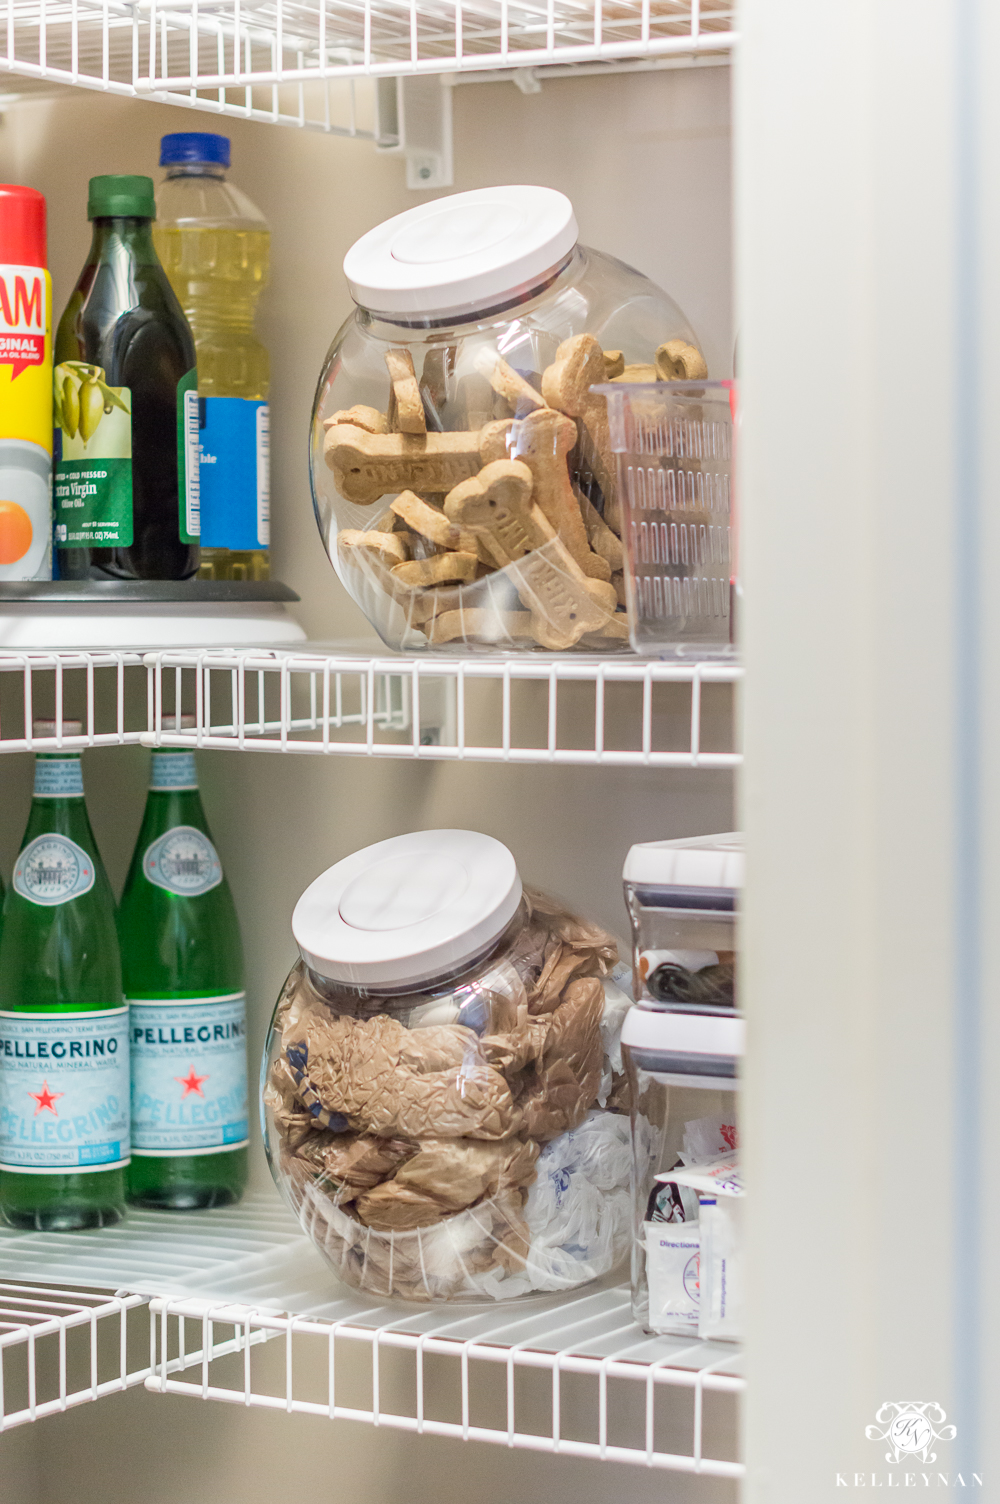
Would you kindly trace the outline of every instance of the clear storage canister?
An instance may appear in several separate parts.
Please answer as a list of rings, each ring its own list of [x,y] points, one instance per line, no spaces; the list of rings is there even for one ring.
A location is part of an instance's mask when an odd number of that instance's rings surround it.
[[[745,1030],[735,999],[736,910],[743,881],[742,837],[729,834],[684,841],[648,843],[631,848],[624,869],[626,900],[632,923],[636,1006],[629,1011],[622,1034],[622,1054],[630,1086],[633,1148],[632,1213],[632,1296],[634,1316],[647,1330],[677,1335],[735,1339],[742,1335],[741,1181],[738,1157],[738,1075]]]
[[[314,405],[311,473],[316,516],[331,560],[349,592],[390,648],[619,651],[628,647],[621,513],[605,397],[591,389],[604,381],[695,380],[708,374],[696,336],[679,307],[647,277],[607,255],[580,245],[571,202],[554,189],[520,185],[477,190],[418,205],[372,230],[350,249],[343,266],[357,309],[337,335],[326,359]]]
[[[612,1066],[628,1001],[608,979],[618,951],[612,937],[521,882],[513,857],[500,842],[472,831],[431,831],[385,840],[336,864],[310,885],[295,908],[292,927],[301,958],[290,974],[275,1011],[264,1068],[264,1134],[273,1175],[315,1244],[345,1283],[374,1296],[415,1300],[496,1300],[573,1288],[612,1270],[628,1251],[630,1152],[626,1081]]]

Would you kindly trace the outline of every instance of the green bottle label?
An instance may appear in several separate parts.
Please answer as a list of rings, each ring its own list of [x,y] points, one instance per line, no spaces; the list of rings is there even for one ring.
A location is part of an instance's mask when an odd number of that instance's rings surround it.
[[[221,863],[213,844],[203,832],[192,826],[179,825],[168,831],[150,844],[143,857],[143,870],[150,883],[180,897],[197,897],[220,885],[223,879]]]
[[[63,759],[48,757],[36,759],[34,777],[34,798],[83,797],[82,765],[78,756]]]
[[[36,905],[50,907],[62,904],[89,892],[95,881],[95,865],[89,854],[64,834],[48,833],[35,838],[20,853],[15,864],[12,885],[15,892]]]
[[[54,369],[54,414],[55,420],[53,482],[56,545],[63,547],[129,547],[133,544],[131,390],[127,387],[108,387],[103,367],[69,360]]]
[[[45,1015],[0,1011],[0,1166],[23,1173],[50,1174],[82,1169],[108,1170],[122,1167],[129,1160],[129,1043],[127,1006],[107,1009]]]
[[[196,790],[198,786],[194,752],[154,752],[151,761],[151,774],[149,788],[153,790],[174,790],[183,791]]]
[[[197,371],[195,367],[182,377],[177,386],[177,422],[179,525],[181,540],[187,543],[198,543],[201,530],[200,503],[200,412],[197,388]]]
[[[245,995],[241,992],[208,998],[177,1000],[139,1000],[131,1002],[132,1117],[133,1152],[142,1155],[194,1155],[216,1153],[244,1147],[248,1142],[248,1093],[246,1043]]]

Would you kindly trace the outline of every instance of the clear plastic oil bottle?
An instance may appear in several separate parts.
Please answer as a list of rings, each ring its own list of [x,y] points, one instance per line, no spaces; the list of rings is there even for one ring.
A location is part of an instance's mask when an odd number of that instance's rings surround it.
[[[199,395],[201,402],[201,579],[262,580],[269,577],[269,356],[253,330],[257,300],[268,279],[270,233],[265,219],[248,197],[226,180],[230,161],[230,139],[210,133],[184,132],[162,137],[160,163],[167,171],[157,197],[158,214],[154,235],[157,251],[190,325],[196,345]]]

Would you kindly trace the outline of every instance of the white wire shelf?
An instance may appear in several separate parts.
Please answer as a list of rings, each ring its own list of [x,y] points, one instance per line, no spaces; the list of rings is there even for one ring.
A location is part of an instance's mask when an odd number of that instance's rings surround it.
[[[362,77],[449,73],[642,62],[725,55],[734,44],[734,0],[448,0],[167,0],[9,0],[0,15],[0,71],[37,81],[76,85],[119,94],[147,97],[222,114],[281,122],[335,133],[370,137],[374,133],[360,122],[351,81]]]
[[[130,1366],[130,1353],[134,1358],[136,1321],[132,1314],[148,1304],[145,1297],[134,1294],[104,1295],[71,1287],[61,1291],[36,1284],[0,1282],[0,1432],[143,1383],[152,1371],[142,1347],[139,1367]],[[23,1277],[38,1278],[28,1264],[20,1267]]]
[[[734,662],[678,663],[622,657],[601,658],[542,654],[505,657],[378,657],[318,645],[307,650],[181,650],[150,653],[0,654],[0,753],[37,750],[31,730],[33,716],[81,719],[82,735],[55,739],[55,746],[78,748],[127,743],[336,756],[484,762],[732,769],[739,765],[734,694],[743,672]],[[192,730],[176,731],[177,710],[196,716]]]
[[[631,1320],[628,1287],[605,1282],[570,1295],[489,1307],[372,1305],[341,1286],[275,1195],[256,1193],[235,1209],[175,1215],[134,1211],[120,1227],[76,1234],[0,1231],[0,1276],[13,1278],[30,1268],[34,1280],[123,1288],[133,1293],[116,1299],[140,1305],[150,1297],[150,1365],[127,1373],[123,1346],[119,1387],[143,1381],[149,1391],[354,1421],[408,1431],[736,1480],[743,1474],[736,1455],[736,1404],[744,1388],[741,1353],[734,1346],[648,1337]],[[82,1300],[48,1291],[51,1300]]]

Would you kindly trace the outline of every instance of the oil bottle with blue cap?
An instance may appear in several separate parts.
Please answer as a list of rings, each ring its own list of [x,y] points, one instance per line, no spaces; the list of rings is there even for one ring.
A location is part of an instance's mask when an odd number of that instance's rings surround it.
[[[158,217],[153,240],[193,333],[196,347],[201,418],[200,447],[201,579],[260,580],[268,578],[270,499],[269,462],[269,360],[267,350],[254,333],[257,300],[268,279],[270,233],[265,218],[245,194],[226,179],[230,163],[230,139],[210,132],[178,132],[162,137],[160,163],[167,173],[157,195]]]

